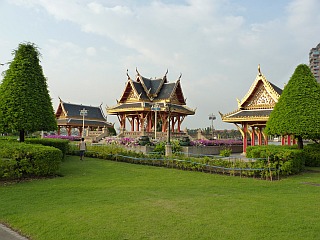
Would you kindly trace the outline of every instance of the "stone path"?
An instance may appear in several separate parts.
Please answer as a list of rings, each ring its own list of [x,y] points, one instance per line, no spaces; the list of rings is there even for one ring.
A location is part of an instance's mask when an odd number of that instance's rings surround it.
[[[0,224],[0,239],[3,240],[28,240],[28,239],[22,236],[16,232],[2,224]]]

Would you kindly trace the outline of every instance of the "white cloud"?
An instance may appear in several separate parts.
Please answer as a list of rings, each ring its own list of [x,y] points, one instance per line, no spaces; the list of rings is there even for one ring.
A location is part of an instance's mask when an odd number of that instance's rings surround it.
[[[59,36],[46,42],[45,50],[47,55],[45,59],[51,58],[48,68],[54,66],[55,69],[66,69],[64,83],[67,77],[73,81],[85,81],[90,78],[100,86],[105,85],[105,92],[100,88],[94,90],[102,94],[93,94],[92,98],[99,98],[111,105],[121,94],[127,67],[132,74],[137,66],[142,74],[151,77],[160,76],[169,68],[169,80],[175,81],[182,71],[182,86],[190,107],[198,107],[196,116],[185,119],[195,128],[200,121],[205,127],[209,124],[202,120],[207,118],[208,112],[216,111],[229,112],[236,108],[236,98],[242,98],[253,82],[257,73],[257,65],[261,63],[261,70],[270,81],[282,87],[284,82],[287,82],[295,67],[307,58],[309,49],[319,43],[320,21],[320,0],[285,0],[290,3],[284,11],[272,18],[256,21],[248,16],[248,8],[241,3],[230,0],[190,0],[167,3],[161,0],[147,1],[54,0],[10,0],[15,4],[44,11],[63,25],[66,21],[82,30],[84,35],[99,38],[99,44],[94,41],[86,43],[70,36],[68,40],[60,40]],[[109,85],[116,86],[116,90],[106,94]],[[58,92],[61,86],[55,87],[51,86]],[[50,74],[58,78],[57,74],[52,71]],[[261,11],[257,2],[257,11]]]
[[[95,14],[100,14],[104,11],[104,7],[100,4],[95,2],[92,2],[87,5],[91,11],[92,10]]]
[[[91,56],[95,56],[97,52],[95,48],[93,47],[88,47],[86,50],[87,55]]]
[[[296,41],[301,41],[299,42],[308,41],[315,41],[312,39],[315,34],[320,32],[320,24],[319,26],[320,18],[320,1],[316,0],[295,0],[290,3],[287,9],[288,12],[287,27]],[[319,40],[319,36],[317,40]]]

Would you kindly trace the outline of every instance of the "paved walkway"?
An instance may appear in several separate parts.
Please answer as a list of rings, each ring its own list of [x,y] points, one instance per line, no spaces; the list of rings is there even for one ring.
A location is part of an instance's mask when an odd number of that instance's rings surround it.
[[[0,224],[0,240],[28,240],[28,239],[20,235],[16,232],[15,232],[9,228],[2,224]]]

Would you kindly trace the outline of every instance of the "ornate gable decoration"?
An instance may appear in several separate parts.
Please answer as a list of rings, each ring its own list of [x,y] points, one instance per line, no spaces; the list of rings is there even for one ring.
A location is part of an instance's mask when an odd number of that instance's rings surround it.
[[[171,103],[176,104],[178,104],[179,106],[180,102],[176,93],[171,97]]]
[[[134,85],[132,80],[129,78],[126,84],[125,90],[124,91],[119,101],[120,102],[124,103],[125,102],[134,102],[138,100],[139,100],[140,96],[137,91],[137,90]]]
[[[56,117],[62,118],[66,118],[68,114],[68,113],[65,109],[63,103],[63,102],[59,96],[59,103],[58,107],[56,111]]]
[[[260,86],[258,86],[251,97],[253,99],[249,102],[248,102],[246,106],[242,106],[245,108],[249,108],[251,109],[258,108],[269,108],[274,107],[274,106],[276,102],[269,93],[264,85],[260,84]]]
[[[249,90],[245,96],[241,101],[238,101],[238,105],[239,109],[272,109],[275,105],[277,103],[278,99],[280,96],[278,92],[274,89],[270,83],[261,72],[260,69],[260,64],[258,67],[258,74],[254,82]]]
[[[133,100],[137,100],[137,97],[135,93],[133,92],[135,91],[132,91],[128,94],[127,101]]]
[[[180,82],[181,74],[175,85],[174,89],[170,98],[172,102],[182,105],[185,105],[186,104],[184,96],[182,90]]]

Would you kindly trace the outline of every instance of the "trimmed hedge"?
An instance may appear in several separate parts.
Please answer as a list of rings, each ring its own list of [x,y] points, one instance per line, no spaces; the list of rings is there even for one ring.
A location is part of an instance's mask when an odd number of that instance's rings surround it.
[[[46,146],[51,146],[57,148],[61,150],[63,155],[63,159],[64,159],[68,151],[69,145],[69,140],[61,139],[39,138],[28,138],[24,141],[27,143],[36,144],[40,144]]]
[[[198,171],[212,173],[228,174],[234,176],[257,177],[263,179],[278,179],[282,176],[286,176],[300,172],[299,168],[304,168],[298,164],[302,161],[291,161],[298,157],[303,158],[299,154],[301,151],[296,152],[292,151],[288,154],[287,159],[281,158],[284,160],[268,161],[266,159],[262,159],[245,162],[241,160],[231,160],[227,158],[215,157],[186,157],[178,155],[174,155],[170,157],[164,157],[163,155],[154,153],[149,155],[145,155],[142,153],[137,153],[133,151],[128,151],[119,145],[113,144],[112,145],[88,146],[85,156],[116,161],[139,164],[142,164],[180,169],[185,170]],[[71,145],[70,148],[69,154],[78,156],[79,152],[77,145]]]
[[[56,174],[59,168],[63,156],[62,151],[58,149],[53,147],[40,145],[23,143],[8,142],[0,141],[0,179],[18,179],[32,177],[38,177],[51,176]]]
[[[114,155],[125,155],[135,157],[141,157],[145,156],[144,154],[126,150],[123,146],[115,144],[112,144],[108,145],[91,145],[93,146],[88,145],[85,154],[86,157],[90,157],[104,159],[109,159]],[[78,145],[70,143],[69,146],[68,154],[73,155],[79,155],[79,149]]]
[[[309,144],[305,145],[303,150],[306,157],[306,163],[305,161],[306,166],[313,167],[320,167],[320,144],[316,143],[312,144]]]
[[[287,172],[289,174],[295,174],[300,172],[305,169],[305,163],[306,157],[304,154],[303,150],[299,150],[296,146],[290,146],[268,145],[262,146],[251,146],[247,147],[246,158],[253,158],[264,159],[264,161],[268,161],[272,163],[278,163],[283,171]]]

